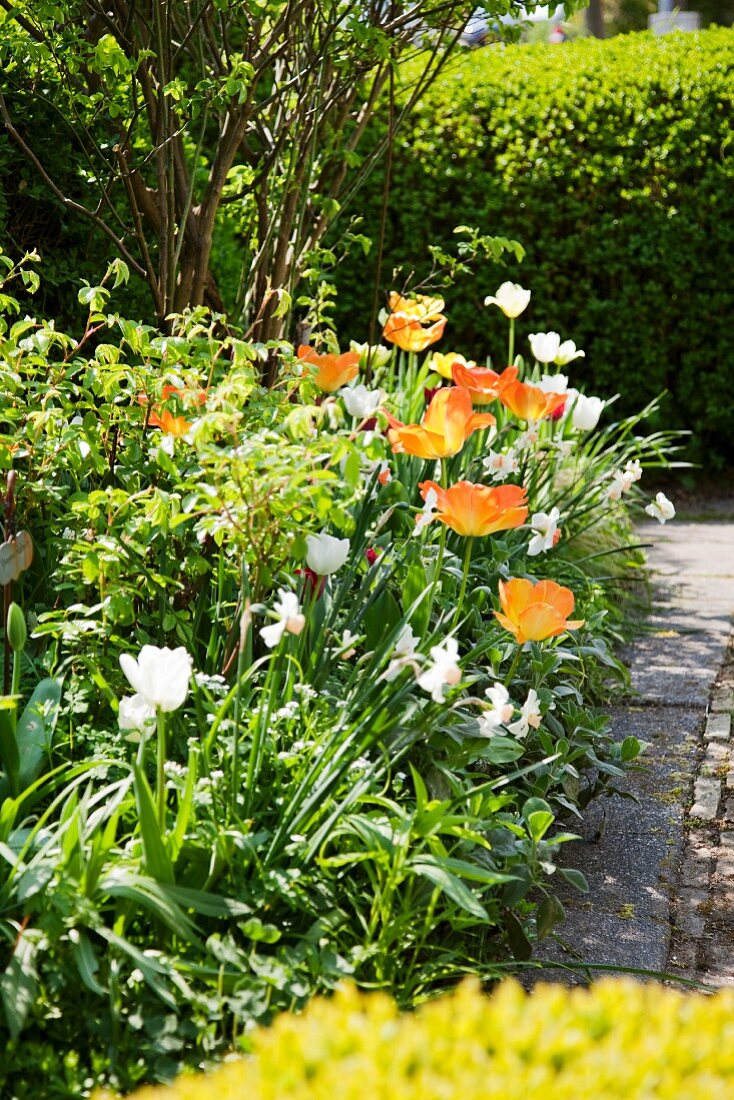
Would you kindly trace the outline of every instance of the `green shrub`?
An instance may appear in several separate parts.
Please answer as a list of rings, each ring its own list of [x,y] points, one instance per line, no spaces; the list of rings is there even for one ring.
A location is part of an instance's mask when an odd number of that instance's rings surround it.
[[[481,304],[506,277],[533,288],[533,302],[519,323],[521,353],[524,334],[552,329],[573,336],[588,358],[574,364],[573,376],[597,392],[622,391],[620,411],[627,412],[667,388],[660,422],[696,431],[695,456],[723,462],[732,459],[731,320],[734,290],[727,273],[734,245],[734,147],[730,125],[733,91],[734,33],[722,29],[660,38],[641,33],[604,41],[582,40],[562,46],[489,48],[466,55],[433,86],[395,149],[382,281],[385,290],[405,280],[415,283],[429,273],[419,269],[411,279],[412,259],[434,245],[448,246],[454,227],[464,223],[520,240],[528,251],[522,266],[482,264],[450,296],[463,304],[451,309],[443,349],[478,357],[502,355],[502,317]],[[368,272],[363,261],[339,269],[340,323],[364,314],[364,287],[375,274],[373,258]],[[375,178],[360,199],[365,232],[377,238],[383,182]],[[403,264],[403,278],[393,278],[393,268]]]
[[[255,1034],[255,1058],[226,1066],[209,1077],[182,1078],[171,1089],[145,1089],[135,1094],[137,1100],[205,1100],[219,1096],[264,1100],[287,1097],[291,1100],[350,1100],[364,1097],[481,1100],[503,1097],[545,1098],[550,1095],[598,1100],[674,1097],[714,1098],[730,1095],[734,1079],[734,1052],[731,1042],[734,996],[728,991],[709,998],[621,980],[605,980],[588,990],[542,985],[530,996],[513,982],[504,983],[490,999],[482,996],[477,986],[467,982],[451,995],[423,1006],[413,1015],[399,1016],[393,1002],[385,995],[360,995],[352,988],[341,991],[330,1001],[315,1000],[301,1017],[282,1015],[271,1029]]]

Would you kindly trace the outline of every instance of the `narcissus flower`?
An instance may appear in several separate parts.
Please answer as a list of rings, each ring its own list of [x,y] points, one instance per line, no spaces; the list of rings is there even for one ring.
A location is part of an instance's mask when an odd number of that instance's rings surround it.
[[[356,377],[359,367],[359,354],[353,351],[346,352],[339,355],[333,354],[319,354],[311,346],[301,345],[298,349],[297,356],[300,361],[316,367],[317,371],[313,379],[315,385],[325,393],[333,393]]]
[[[427,500],[431,492],[436,493],[437,509],[435,517],[464,537],[480,537],[500,531],[516,528],[523,524],[528,514],[526,491],[523,487],[509,485],[492,487],[461,481],[445,490],[433,481],[425,481],[419,486],[423,499]]]
[[[184,647],[179,647],[174,650],[144,644],[137,659],[128,654],[122,654],[119,659],[122,671],[136,692],[150,707],[165,712],[174,711],[182,705],[188,694],[192,668],[192,658]]]
[[[418,353],[424,351],[442,337],[447,320],[445,316],[441,316],[430,324],[425,324],[414,316],[404,311],[392,312],[387,318],[383,330],[383,338],[405,351]]]
[[[280,641],[284,633],[299,635],[304,628],[306,619],[301,612],[297,595],[291,591],[280,589],[278,593],[279,598],[274,605],[274,613],[277,617],[277,621],[260,629],[259,633],[268,648],[274,648]]]
[[[531,291],[524,289],[518,284],[506,280],[498,289],[494,296],[487,296],[484,301],[485,305],[496,304],[508,318],[512,319],[516,318],[526,309],[531,297]]]
[[[487,413],[473,413],[471,397],[468,391],[460,387],[451,387],[439,390],[433,398],[420,423],[415,425],[406,425],[386,413],[390,426],[388,436],[394,453],[405,453],[428,459],[438,459],[456,454],[461,450],[465,442],[475,430],[496,424],[494,416]]]
[[[526,578],[513,578],[506,582],[499,581],[499,595],[502,612],[495,611],[494,615],[503,626],[514,635],[519,645],[529,641],[541,641],[581,627],[585,620],[569,620],[568,616],[573,612],[575,600],[571,590],[548,579],[536,583]]]
[[[453,378],[457,386],[465,388],[470,392],[474,404],[487,404],[497,399],[506,386],[517,380],[518,368],[514,366],[508,367],[500,374],[489,368],[480,368],[455,362],[453,368]]]
[[[669,520],[674,518],[676,513],[673,503],[667,498],[663,492],[659,492],[656,496],[655,500],[645,507],[645,512],[653,518],[655,518],[662,524]]]
[[[553,507],[550,513],[539,512],[533,514],[530,525],[534,533],[529,543],[527,551],[528,556],[536,556],[547,551],[557,544],[561,536],[558,526],[558,522],[560,518],[560,513],[558,507]]]
[[[628,491],[635,482],[641,479],[642,475],[642,468],[639,460],[630,460],[622,470],[614,470],[611,475],[612,482],[607,491],[607,495],[610,500],[616,501],[620,499],[623,494]]]
[[[461,679],[461,670],[458,665],[458,645],[454,637],[447,637],[442,646],[435,646],[430,649],[431,664],[419,675],[417,682],[422,689],[430,693],[433,700],[437,702],[443,701],[446,688],[457,685]]]
[[[502,683],[498,682],[484,690],[492,705],[482,712],[478,720],[481,736],[490,737],[496,734],[500,726],[506,726],[512,718],[514,713],[514,704],[510,701],[509,692]]]
[[[539,708],[539,701],[535,689],[530,689],[526,700],[520,709],[520,718],[507,727],[509,732],[519,739],[526,737],[530,728],[538,729],[542,721],[542,715]]]
[[[429,362],[429,369],[450,381],[453,379],[453,367],[458,364],[466,368],[472,369],[476,367],[475,361],[468,361],[462,356],[456,353],[444,353],[434,352]]]
[[[546,392],[539,387],[531,384],[515,381],[506,386],[499,395],[500,402],[519,418],[528,421],[536,421],[551,415],[567,401],[567,393]]]

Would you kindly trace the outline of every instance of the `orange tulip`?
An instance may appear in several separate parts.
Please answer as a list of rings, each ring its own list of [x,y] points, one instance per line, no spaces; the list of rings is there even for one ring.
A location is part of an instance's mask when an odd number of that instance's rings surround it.
[[[395,344],[404,351],[413,352],[421,352],[440,339],[443,334],[447,318],[441,315],[430,324],[425,325],[412,314],[404,311],[398,311],[390,314],[387,319],[383,331],[383,337],[388,341]]]
[[[536,386],[518,381],[514,381],[505,387],[499,395],[500,400],[504,406],[508,408],[519,418],[528,421],[535,421],[551,415],[565,403],[568,398],[568,394],[548,393]]]
[[[420,424],[406,425],[386,413],[390,426],[388,436],[394,453],[406,453],[428,459],[437,459],[457,454],[474,430],[493,425],[496,421],[491,414],[473,413],[470,392],[459,387],[441,388],[434,396],[424,415]]]
[[[511,485],[492,487],[461,481],[445,490],[433,481],[425,481],[419,486],[424,502],[430,490],[434,490],[437,497],[437,511],[435,517],[462,536],[479,537],[518,527],[524,523],[528,513],[526,491],[523,487]]]
[[[165,433],[179,437],[185,435],[193,425],[183,416],[176,417],[169,410],[163,409],[159,413],[151,412],[148,420],[148,424],[153,427],[160,427]]]
[[[503,626],[514,635],[519,645],[529,641],[541,641],[581,627],[586,620],[569,620],[568,616],[573,612],[575,601],[572,590],[546,579],[536,583],[529,579],[513,578],[506,582],[499,581],[499,595],[502,612],[495,611],[494,615]]]
[[[434,352],[429,362],[429,369],[438,374],[449,381],[453,381],[453,368],[455,364],[460,364],[465,367],[472,368],[476,367],[475,361],[468,361],[461,355],[454,353],[444,353]]]
[[[469,390],[473,402],[477,404],[486,404],[498,398],[506,387],[517,380],[518,368],[514,366],[508,366],[500,375],[488,368],[479,368],[474,365],[465,364],[455,361],[453,365],[453,379],[457,385]]]
[[[338,355],[334,354],[318,354],[311,346],[300,345],[297,354],[299,360],[316,367],[317,371],[313,380],[318,388],[327,393],[333,393],[356,377],[359,367],[359,353],[352,351]]]
[[[389,308],[392,313],[398,312],[407,314],[411,318],[427,324],[442,319],[445,307],[445,300],[439,297],[432,297],[425,295],[417,295],[412,298],[405,297],[392,290],[389,296]]]

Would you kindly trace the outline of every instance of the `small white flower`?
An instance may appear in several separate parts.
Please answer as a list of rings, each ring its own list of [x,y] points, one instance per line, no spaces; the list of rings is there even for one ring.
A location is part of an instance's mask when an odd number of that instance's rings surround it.
[[[543,373],[539,381],[532,383],[535,387],[546,393],[564,394],[569,392],[568,384],[569,378],[565,375],[560,373],[552,375],[552,374]]]
[[[141,650],[137,660],[128,654],[122,654],[119,659],[122,670],[128,680],[137,693],[142,696],[149,706],[164,712],[174,711],[180,707],[187,697],[192,670],[192,658],[183,646],[171,651],[168,647],[161,648],[146,644]]]
[[[573,428],[580,431],[592,431],[597,425],[605,405],[604,401],[598,397],[578,393],[574,403],[571,417]]]
[[[522,706],[520,718],[515,722],[510,724],[507,728],[513,735],[519,739],[524,738],[528,733],[531,727],[535,729],[539,728],[542,720],[542,716],[539,709],[537,692],[531,688],[525,702]]]
[[[487,296],[484,301],[485,305],[496,304],[509,319],[517,318],[528,306],[531,296],[531,291],[523,289],[520,285],[507,280],[499,288],[494,296]]]
[[[536,421],[528,420],[528,425],[527,430],[519,434],[515,440],[515,447],[516,451],[524,451],[532,448],[538,443],[540,436],[538,425]]]
[[[623,470],[616,470],[611,473],[612,483],[607,492],[607,495],[610,500],[619,500],[622,494],[630,489],[632,485],[642,477],[642,468],[639,460],[628,461]]]
[[[645,507],[645,512],[652,517],[655,518],[662,524],[674,518],[676,513],[674,505],[666,496],[663,492],[659,492],[656,496],[655,500]]]
[[[579,357],[585,357],[585,351],[576,348],[575,344],[572,340],[568,340],[560,344],[554,360],[555,364],[559,366],[564,366]]]
[[[368,390],[364,384],[360,384],[352,388],[345,387],[340,392],[347,410],[352,417],[363,419],[369,418],[375,414],[383,402],[384,394],[382,390]]]
[[[549,514],[540,512],[533,514],[530,526],[534,533],[527,548],[528,556],[536,556],[547,551],[552,548],[557,540],[558,524],[560,513],[558,507],[553,507]]]
[[[150,705],[143,695],[137,693],[132,696],[126,696],[119,700],[118,719],[119,730],[128,730],[143,731],[150,722],[155,720],[155,707]]]
[[[353,644],[357,640],[359,636],[354,634],[346,628],[342,633],[342,636],[340,649],[345,650],[341,654],[341,659],[345,660],[350,658],[355,655],[357,649],[351,648]]]
[[[534,358],[540,363],[550,363],[555,362],[561,343],[559,334],[553,331],[545,333],[537,333],[529,335],[529,340]]]
[[[278,593],[280,599],[274,603],[274,613],[278,616],[277,621],[260,629],[259,633],[268,648],[274,648],[280,641],[285,632],[297,635],[301,633],[305,625],[305,618],[300,609],[297,595],[290,591],[280,589]]]
[[[421,640],[414,635],[410,624],[405,624],[396,638],[393,649],[393,658],[381,678],[390,682],[395,679],[401,670],[408,665],[414,665],[417,657],[416,650]]]
[[[309,568],[319,576],[326,576],[335,572],[343,566],[349,554],[350,544],[348,538],[340,539],[323,532],[318,535],[308,535],[306,561]]]
[[[423,507],[416,516],[415,525],[412,533],[414,536],[420,534],[423,530],[432,520],[438,499],[437,492],[431,488],[426,495]]]
[[[454,637],[448,637],[442,646],[435,646],[431,648],[430,653],[431,664],[418,676],[418,685],[430,694],[434,701],[443,702],[446,687],[458,684],[461,679],[461,671],[457,663],[458,655],[458,645]]]
[[[497,452],[490,450],[488,455],[483,461],[483,466],[487,474],[491,476],[495,481],[503,481],[518,471],[519,467],[519,462],[514,448],[510,448],[505,452]]]
[[[500,726],[506,726],[514,714],[514,706],[510,700],[507,688],[499,682],[484,690],[491,703],[491,707],[483,712],[479,718],[481,736],[490,737],[495,734]]]

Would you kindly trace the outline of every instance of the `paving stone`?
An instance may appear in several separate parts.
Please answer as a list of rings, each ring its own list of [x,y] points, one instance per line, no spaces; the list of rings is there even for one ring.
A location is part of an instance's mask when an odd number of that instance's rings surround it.
[[[711,704],[711,710],[714,712],[730,712],[734,711],[734,688],[728,687],[724,689],[720,686],[715,692]]]
[[[707,889],[712,865],[713,853],[710,848],[695,849],[689,843],[686,856],[680,870],[679,879],[682,885],[699,889]]]
[[[706,926],[706,911],[709,901],[708,890],[679,889],[676,904],[676,926],[686,935],[698,938],[703,934]]]
[[[706,821],[712,821],[716,819],[721,795],[721,784],[719,780],[712,777],[705,777],[701,776],[696,779],[694,787],[694,803],[690,810],[690,816]]]
[[[716,740],[725,741],[729,740],[731,732],[731,715],[722,713],[710,713],[707,718],[704,736],[706,740]]]
[[[713,741],[707,744],[702,766],[707,766],[714,769],[719,769],[724,761],[728,763],[729,757],[729,747],[725,744]]]

